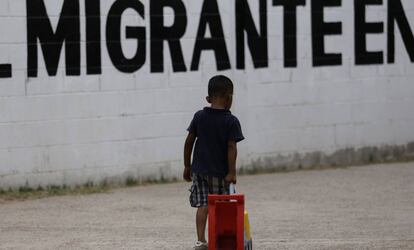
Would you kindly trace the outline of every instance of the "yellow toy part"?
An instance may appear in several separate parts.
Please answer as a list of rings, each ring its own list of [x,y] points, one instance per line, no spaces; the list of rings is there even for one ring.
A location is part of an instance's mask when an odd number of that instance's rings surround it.
[[[245,209],[244,216],[244,250],[252,250],[252,241],[250,229],[249,218],[248,213]]]

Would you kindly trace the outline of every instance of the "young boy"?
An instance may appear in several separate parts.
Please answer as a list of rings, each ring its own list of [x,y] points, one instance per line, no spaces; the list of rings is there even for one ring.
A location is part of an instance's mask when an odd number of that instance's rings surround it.
[[[195,113],[188,129],[188,135],[185,142],[184,151],[184,169],[183,178],[188,182],[192,181],[190,200],[191,206],[197,208],[196,219],[196,224],[198,240],[195,245],[194,249],[208,249],[205,234],[206,224],[208,213],[208,194],[229,194],[229,183],[236,183],[236,166],[237,148],[236,143],[244,139],[239,120],[235,116],[231,114],[230,109],[232,104],[233,84],[230,79],[221,75],[210,78],[208,86],[208,95],[206,99],[211,105]],[[194,142],[195,144],[192,164],[191,158]]]

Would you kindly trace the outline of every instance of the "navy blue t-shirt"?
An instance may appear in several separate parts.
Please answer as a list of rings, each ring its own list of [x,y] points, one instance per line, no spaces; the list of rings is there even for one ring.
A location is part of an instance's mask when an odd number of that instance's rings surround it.
[[[225,177],[228,172],[228,161],[227,156],[228,141],[233,141],[238,142],[244,139],[239,121],[229,110],[221,109],[214,109],[206,106],[203,110],[196,112],[192,121],[188,129],[189,132],[195,134],[196,138],[192,166],[192,172],[199,174],[218,177]]]

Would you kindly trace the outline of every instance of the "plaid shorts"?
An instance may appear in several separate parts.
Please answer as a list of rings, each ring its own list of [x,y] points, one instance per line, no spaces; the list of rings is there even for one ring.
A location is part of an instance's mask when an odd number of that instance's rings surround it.
[[[208,206],[208,194],[229,194],[229,183],[224,180],[224,178],[215,177],[211,176],[206,176],[193,173],[192,176],[192,185],[189,191],[191,192],[189,199],[191,207],[199,207]]]

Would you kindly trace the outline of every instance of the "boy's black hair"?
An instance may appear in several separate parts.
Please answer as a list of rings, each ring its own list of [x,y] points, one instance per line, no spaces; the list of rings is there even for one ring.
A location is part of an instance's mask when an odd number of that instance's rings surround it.
[[[208,96],[211,97],[223,97],[233,91],[233,84],[231,80],[227,77],[223,75],[216,75],[209,80],[208,87]]]

